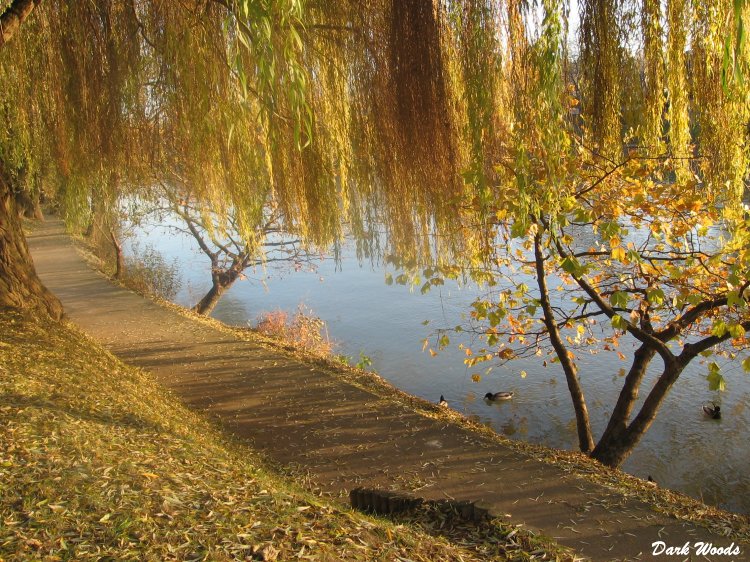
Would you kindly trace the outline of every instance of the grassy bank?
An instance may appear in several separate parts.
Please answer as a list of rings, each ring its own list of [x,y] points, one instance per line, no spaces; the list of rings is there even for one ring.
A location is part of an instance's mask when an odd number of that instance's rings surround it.
[[[7,310],[0,313],[0,560],[81,560],[92,559],[143,560],[492,560],[541,558],[549,556],[511,530],[494,522],[470,528],[418,514],[409,522],[391,522],[344,510],[313,496],[264,466],[263,461],[247,447],[229,439],[208,421],[185,408],[146,373],[127,366],[74,329]]]

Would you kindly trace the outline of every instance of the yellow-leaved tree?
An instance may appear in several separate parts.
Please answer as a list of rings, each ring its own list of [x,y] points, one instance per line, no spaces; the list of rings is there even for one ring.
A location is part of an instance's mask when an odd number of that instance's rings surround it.
[[[574,408],[580,449],[609,466],[620,466],[649,428],[669,391],[693,359],[718,355],[734,358],[747,349],[750,326],[750,216],[744,203],[749,157],[750,96],[745,81],[749,56],[743,33],[749,17],[747,4],[671,2],[645,1],[637,7],[599,0],[582,2],[579,54],[570,56],[565,47],[567,17],[563,1],[542,1],[543,23],[530,34],[527,19],[508,17],[510,38],[520,25],[524,33],[508,44],[506,72],[514,81],[508,95],[507,127],[502,129],[504,151],[495,158],[489,201],[480,217],[485,244],[468,256],[470,264],[455,268],[456,260],[437,260],[428,266],[396,256],[391,261],[405,272],[396,279],[402,282],[423,282],[422,291],[443,283],[445,278],[468,275],[488,289],[472,306],[469,325],[436,331],[437,348],[447,347],[452,330],[475,333],[483,343],[468,350],[468,366],[534,356],[562,367]],[[612,350],[631,362],[602,436],[593,435],[578,363],[581,352]],[[707,379],[712,390],[724,388],[719,362],[711,360]],[[646,371],[656,360],[660,373],[654,385],[643,389]],[[476,217],[477,204],[474,200],[463,207],[464,217]],[[633,348],[629,359],[620,351]],[[750,372],[750,359],[742,364]]]

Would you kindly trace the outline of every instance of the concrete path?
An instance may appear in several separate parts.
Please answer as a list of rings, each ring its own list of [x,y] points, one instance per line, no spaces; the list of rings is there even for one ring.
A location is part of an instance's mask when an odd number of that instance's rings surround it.
[[[113,284],[87,266],[64,233],[60,221],[50,221],[37,227],[29,242],[38,271],[44,283],[62,300],[69,319],[126,362],[147,369],[190,406],[220,418],[227,428],[280,463],[304,468],[317,486],[334,493],[363,485],[419,492],[423,497],[480,501],[494,513],[561,542],[593,560],[750,560],[750,544],[741,544],[740,556],[688,557],[651,556],[653,541],[681,547],[687,542],[710,541],[721,547],[732,543],[706,529],[657,514],[650,506],[525,455],[453,422],[422,416],[398,401],[384,398],[348,383],[325,370],[246,341],[169,310]]]

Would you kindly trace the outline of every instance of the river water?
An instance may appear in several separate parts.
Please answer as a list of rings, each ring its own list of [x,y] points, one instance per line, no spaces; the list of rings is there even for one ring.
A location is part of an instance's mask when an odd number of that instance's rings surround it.
[[[508,437],[564,449],[577,448],[574,415],[564,377],[558,364],[542,365],[543,358],[518,360],[494,369],[477,384],[470,376],[479,369],[468,370],[463,362],[465,355],[453,344],[435,357],[422,349],[422,342],[436,327],[452,327],[460,323],[479,289],[448,282],[425,295],[400,285],[386,286],[384,266],[357,262],[352,248],[345,248],[339,265],[330,259],[319,262],[316,270],[248,272],[248,279],[239,282],[222,298],[211,316],[233,325],[254,325],[260,313],[281,309],[293,313],[301,303],[326,323],[329,337],[337,343],[336,352],[358,360],[361,352],[373,359],[371,368],[400,389],[435,402],[442,393],[453,409],[482,421]],[[685,371],[671,392],[652,427],[622,468],[642,478],[650,476],[664,487],[678,490],[729,510],[750,513],[750,449],[747,438],[750,422],[750,377],[742,372],[741,359],[722,365],[728,389],[722,393],[708,391],[706,365],[694,364]],[[210,286],[209,263],[192,238],[154,227],[137,229],[133,238],[140,246],[151,245],[169,261],[176,260],[183,283],[174,301],[184,306],[194,305]],[[610,352],[580,357],[579,368],[596,438],[603,430],[622,381],[620,372],[629,365]],[[488,404],[482,397],[489,391],[514,391],[513,400]],[[710,401],[721,403],[723,416],[719,421],[706,418],[701,406]],[[641,394],[645,394],[658,373],[652,371]],[[628,345],[623,338],[620,350],[628,356]]]

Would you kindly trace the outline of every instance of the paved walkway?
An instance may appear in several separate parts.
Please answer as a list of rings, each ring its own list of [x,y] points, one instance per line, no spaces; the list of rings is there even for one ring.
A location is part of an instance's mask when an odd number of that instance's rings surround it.
[[[64,233],[60,221],[50,221],[37,228],[29,241],[37,269],[44,283],[61,299],[69,319],[125,361],[149,370],[190,406],[220,418],[227,428],[279,462],[304,468],[318,486],[335,493],[362,485],[409,490],[419,489],[419,494],[434,499],[446,497],[481,502],[494,512],[561,542],[593,560],[699,559],[651,555],[651,543],[660,539],[672,547],[705,540],[724,546],[731,542],[705,529],[657,514],[649,506],[524,455],[482,435],[452,423],[420,415],[404,405],[353,386],[319,368],[234,337],[200,322],[194,321],[114,285],[87,266]],[[741,555],[705,558],[716,560],[750,560],[750,544],[741,544]]]

